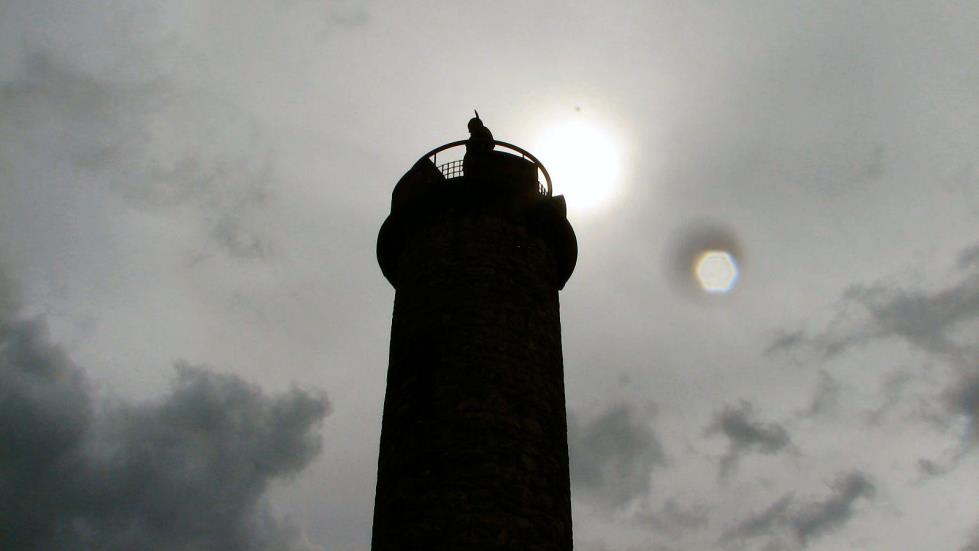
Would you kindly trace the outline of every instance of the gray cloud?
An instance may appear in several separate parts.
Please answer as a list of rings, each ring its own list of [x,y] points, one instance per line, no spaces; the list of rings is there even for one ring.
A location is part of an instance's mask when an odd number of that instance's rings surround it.
[[[571,477],[573,486],[590,496],[615,506],[620,506],[637,497],[643,496],[649,491],[650,477],[653,470],[666,464],[666,458],[661,444],[654,433],[629,405],[618,405],[610,408],[586,424],[579,422],[576,416],[569,414],[568,425]]]
[[[973,530],[971,536],[966,544],[960,551],[979,551],[979,524]]]
[[[858,333],[853,339],[839,338],[834,344],[840,352],[857,343],[862,339],[874,339],[889,336],[897,336],[922,349],[944,357],[964,359],[962,348],[951,340],[947,333],[956,324],[972,319],[979,319],[979,272],[968,277],[955,286],[933,293],[897,290],[881,285],[864,286],[860,285],[853,286],[844,294],[843,299],[863,306],[872,317],[866,330]]]
[[[772,533],[777,526],[785,524],[790,517],[790,509],[794,502],[794,494],[790,493],[778,499],[762,511],[751,516],[740,523],[732,530],[728,532],[727,536],[735,536],[740,539],[749,539]]]
[[[957,385],[950,388],[947,392],[949,407],[954,414],[963,416],[968,421],[969,430],[968,435],[972,440],[972,444],[979,443],[979,368],[964,375]]]
[[[959,269],[964,270],[979,267],[979,243],[977,243],[960,251],[957,258],[957,265]]]
[[[708,507],[701,505],[688,507],[680,504],[675,498],[668,498],[660,508],[652,512],[637,515],[636,519],[639,524],[652,530],[670,536],[675,536],[694,531],[701,531],[709,525]]]
[[[575,548],[581,551],[677,551],[681,548],[658,542],[645,541],[640,544],[632,545],[610,544],[604,540],[586,540],[578,541],[577,538],[574,544]]]
[[[143,405],[96,400],[82,372],[59,347],[48,342],[42,322],[15,318],[7,310],[0,322],[0,438],[5,450],[0,456],[0,547],[10,550],[143,549],[170,551],[209,549],[248,550],[280,549],[291,550],[311,549],[294,528],[274,516],[262,498],[271,480],[299,473],[320,450],[316,427],[329,410],[325,396],[296,389],[272,398],[233,375],[214,373],[199,367],[179,363],[176,378],[168,395]]]
[[[800,332],[785,333],[774,340],[768,348],[769,354],[797,350],[813,352],[824,358],[835,356],[855,347],[886,338],[898,338],[959,370],[959,377],[945,392],[947,404],[954,415],[962,415],[969,421],[971,441],[979,441],[979,431],[976,427],[979,416],[979,373],[975,360],[979,353],[972,331],[958,331],[962,327],[979,320],[979,245],[973,245],[960,251],[955,266],[962,273],[956,282],[938,290],[903,289],[883,283],[852,285],[841,297],[842,312],[824,331],[811,335]],[[886,383],[884,405],[870,413],[870,422],[875,422],[900,398],[901,390],[911,375],[902,372],[890,376]]]
[[[764,510],[744,520],[726,534],[741,540],[767,536],[778,542],[786,530],[797,543],[804,547],[813,539],[840,528],[853,518],[856,513],[854,505],[861,498],[872,498],[875,494],[875,486],[861,471],[853,471],[838,477],[831,485],[831,493],[822,500],[809,502],[801,502],[792,494],[786,494]]]
[[[933,460],[925,458],[920,458],[916,464],[918,471],[923,475],[929,477],[941,476],[947,473],[947,468]]]
[[[962,324],[979,319],[979,244],[961,251],[957,263],[959,270],[965,272],[957,283],[935,291],[903,289],[884,283],[851,285],[841,296],[841,311],[833,323],[822,332],[812,335],[800,331],[784,333],[772,341],[767,350],[769,354],[799,349],[811,351],[824,358],[835,356],[857,346],[887,338],[900,338],[915,347],[960,366],[971,366],[978,350],[972,345],[953,338],[952,332]]]
[[[328,5],[328,18],[330,22],[340,27],[353,29],[363,27],[371,23],[372,18],[370,13],[364,6],[364,2],[346,1],[334,2]]]
[[[784,331],[780,331],[771,341],[766,348],[764,353],[766,356],[776,354],[784,351],[788,351],[803,346],[807,343],[807,337],[804,331],[799,330],[790,332]]]
[[[857,499],[864,497],[872,497],[875,492],[875,487],[862,472],[852,472],[838,479],[832,486],[834,492],[823,501],[810,504],[805,506],[794,515],[791,523],[794,530],[803,542],[839,527],[846,523],[854,514],[853,506]]]
[[[839,397],[842,387],[840,383],[828,373],[823,370],[819,370],[819,379],[811,402],[808,408],[802,412],[802,416],[811,417],[825,415],[829,415],[835,413],[839,405]]]
[[[746,453],[756,452],[766,454],[774,454],[784,449],[792,443],[786,429],[778,423],[756,420],[752,404],[742,401],[737,407],[728,406],[715,414],[713,421],[706,430],[706,434],[721,434],[729,439],[729,451],[721,458],[720,473],[723,478],[733,473],[742,455]]]
[[[879,425],[894,410],[910,401],[906,397],[909,387],[920,377],[910,371],[904,369],[888,373],[881,377],[880,392],[882,399],[880,405],[868,411],[866,417],[870,424]]]
[[[82,172],[106,183],[137,209],[188,215],[206,236],[204,257],[219,252],[234,258],[249,260],[266,258],[272,250],[268,238],[251,219],[268,203],[275,174],[275,156],[254,119],[229,101],[203,92],[185,90],[157,68],[151,56],[133,54],[132,65],[141,65],[138,78],[123,73],[97,74],[39,49],[25,53],[21,70],[0,79],[0,143],[17,144],[27,139],[52,158],[71,163]]]

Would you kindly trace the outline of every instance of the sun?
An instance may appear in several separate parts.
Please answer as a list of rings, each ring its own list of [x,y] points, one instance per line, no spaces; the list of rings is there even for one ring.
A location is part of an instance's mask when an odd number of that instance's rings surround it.
[[[593,211],[607,203],[616,193],[621,168],[619,149],[609,132],[596,124],[582,120],[575,120],[554,125],[543,132],[537,142],[535,153],[550,173],[554,187],[554,193],[564,195],[570,210],[581,212]]]

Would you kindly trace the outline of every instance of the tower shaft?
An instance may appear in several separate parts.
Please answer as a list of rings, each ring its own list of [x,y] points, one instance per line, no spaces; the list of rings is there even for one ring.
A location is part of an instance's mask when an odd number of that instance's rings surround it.
[[[450,181],[429,183],[423,201],[390,216],[379,238],[379,259],[396,289],[378,469],[372,545],[373,551],[518,549],[568,551],[572,548],[567,436],[558,290],[570,274],[566,239],[574,239],[558,198],[507,194],[506,190],[522,189],[522,182],[492,170]],[[420,180],[410,172],[401,183]]]

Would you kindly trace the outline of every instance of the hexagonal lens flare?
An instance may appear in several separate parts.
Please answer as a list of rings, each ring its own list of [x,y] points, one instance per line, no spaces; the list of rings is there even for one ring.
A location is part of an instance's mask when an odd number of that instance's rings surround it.
[[[705,292],[713,294],[725,294],[732,290],[739,277],[739,270],[735,259],[728,251],[718,250],[708,250],[701,253],[694,264],[693,272],[700,286]]]

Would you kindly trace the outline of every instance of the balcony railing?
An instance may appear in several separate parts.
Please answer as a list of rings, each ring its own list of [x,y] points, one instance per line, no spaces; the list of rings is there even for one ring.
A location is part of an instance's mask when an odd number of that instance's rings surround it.
[[[456,160],[436,166],[438,169],[446,179],[450,179],[464,176],[463,160]]]
[[[438,165],[438,153],[465,145],[468,140],[461,140],[438,147],[422,157],[430,160],[439,170],[447,180],[464,176],[463,160],[455,160]],[[544,183],[538,182],[538,189],[541,196],[552,197],[552,185],[550,177],[546,169],[538,159],[522,148],[505,142],[494,140],[494,145],[508,149],[518,154],[523,158],[532,162],[543,176]]]

